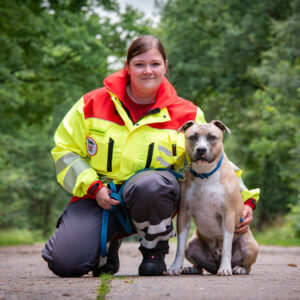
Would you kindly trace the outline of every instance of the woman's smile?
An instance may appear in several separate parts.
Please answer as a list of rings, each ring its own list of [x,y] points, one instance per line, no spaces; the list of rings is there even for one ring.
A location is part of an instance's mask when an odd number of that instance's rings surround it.
[[[167,67],[167,61],[165,62],[161,54],[157,48],[153,48],[146,52],[136,56],[131,59],[129,65],[125,64],[127,69],[130,77],[130,90],[132,95],[134,99],[139,100],[142,105],[154,99],[160,86],[165,74]]]

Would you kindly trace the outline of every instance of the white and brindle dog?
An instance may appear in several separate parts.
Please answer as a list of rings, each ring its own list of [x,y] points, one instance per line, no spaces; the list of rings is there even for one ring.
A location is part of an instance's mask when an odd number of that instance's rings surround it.
[[[181,199],[177,221],[177,228],[178,240],[176,257],[172,265],[168,270],[168,274],[172,275],[185,274],[203,274],[203,269],[211,273],[220,275],[249,274],[252,265],[256,260],[258,253],[259,247],[250,230],[242,234],[235,234],[235,226],[239,223],[243,212],[244,206],[239,186],[239,181],[223,150],[223,132],[231,132],[222,122],[218,121],[202,124],[189,121],[180,128],[185,131],[186,150],[191,162],[191,168],[187,170],[185,178],[181,183]],[[185,249],[190,227],[190,217],[193,217],[197,229]],[[182,268],[184,255],[188,261],[192,263],[194,267]]]

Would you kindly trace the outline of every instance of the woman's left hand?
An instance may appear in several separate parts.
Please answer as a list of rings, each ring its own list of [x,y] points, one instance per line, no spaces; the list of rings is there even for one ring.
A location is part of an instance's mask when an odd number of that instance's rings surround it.
[[[244,208],[244,210],[241,218],[244,219],[236,226],[235,231],[235,233],[245,233],[249,228],[249,226],[253,219],[253,211],[251,207],[247,205],[245,205]]]

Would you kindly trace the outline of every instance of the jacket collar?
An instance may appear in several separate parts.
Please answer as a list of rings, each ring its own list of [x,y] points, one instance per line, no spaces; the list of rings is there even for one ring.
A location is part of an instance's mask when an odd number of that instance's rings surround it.
[[[104,79],[104,86],[113,93],[123,102],[126,86],[129,81],[129,76],[125,68],[110,75]],[[177,98],[177,94],[175,90],[168,80],[164,78],[160,87],[158,91],[155,104],[152,109],[159,108],[161,109],[170,105],[174,103]]]

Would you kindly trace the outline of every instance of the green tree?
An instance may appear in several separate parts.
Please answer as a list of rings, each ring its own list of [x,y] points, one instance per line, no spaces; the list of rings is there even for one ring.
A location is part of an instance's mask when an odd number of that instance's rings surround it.
[[[83,0],[17,0],[13,1],[2,1],[0,9],[0,41],[1,45],[0,56],[0,139],[0,227],[26,227],[30,229],[42,229],[45,236],[52,229],[59,213],[68,202],[70,197],[56,182],[54,164],[50,154],[53,143],[54,132],[62,118],[70,108],[81,96],[89,91],[102,86],[102,80],[108,75],[109,69],[108,60],[109,56],[124,56],[128,39],[138,34],[147,32],[147,23],[140,20],[143,16],[129,8],[121,14],[116,1],[112,0],[95,1]],[[115,15],[117,21],[112,22],[111,16]]]
[[[169,0],[162,7],[162,18],[160,29],[167,47],[169,59],[170,77],[179,94],[193,101],[204,110],[207,120],[220,119],[232,129],[233,134],[226,142],[226,148],[231,159],[246,170],[244,178],[250,188],[258,186],[262,192],[258,220],[260,225],[265,221],[271,220],[276,214],[287,212],[289,202],[293,204],[298,192],[299,176],[296,168],[299,158],[296,153],[299,145],[299,97],[296,92],[299,85],[299,69],[297,58],[299,22],[296,5],[297,1],[276,0],[252,1],[225,0],[221,1],[191,0],[185,1]]]
[[[263,184],[263,204],[259,211],[259,225],[265,220],[272,220],[275,212],[287,213],[292,204],[300,203],[300,173],[299,169],[300,155],[300,73],[300,38],[298,33],[300,29],[300,0],[292,1],[293,13],[283,21],[273,20],[272,25],[272,34],[270,38],[271,48],[263,53],[260,65],[249,70],[249,75],[261,88],[256,90],[253,98],[256,106],[261,108],[247,114],[257,121],[242,127],[243,136],[240,138],[244,140],[252,136],[247,155],[247,165],[251,166],[251,162],[255,162],[255,170],[252,174],[253,180],[257,180]]]

